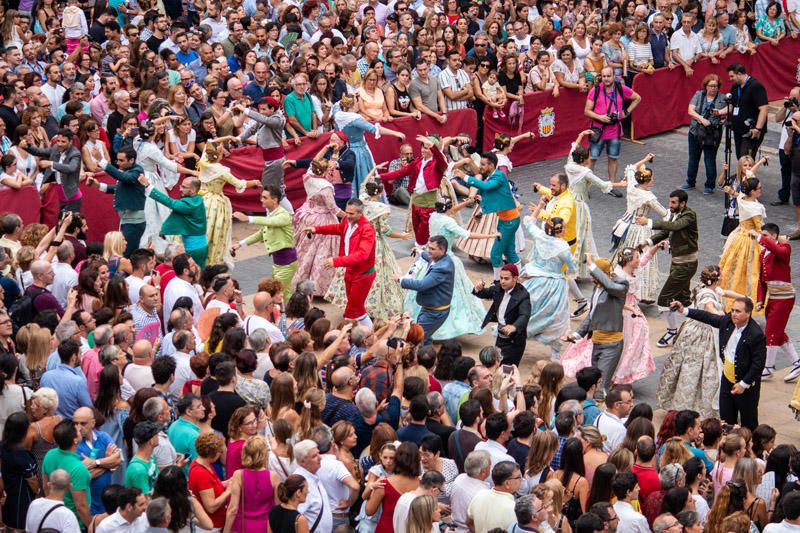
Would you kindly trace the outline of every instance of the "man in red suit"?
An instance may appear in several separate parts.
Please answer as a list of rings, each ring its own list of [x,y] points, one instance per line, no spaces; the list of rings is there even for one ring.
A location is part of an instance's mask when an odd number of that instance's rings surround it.
[[[409,178],[408,190],[411,194],[412,216],[412,224],[416,242],[418,246],[425,246],[429,239],[429,219],[435,208],[435,204],[439,195],[439,186],[447,168],[447,162],[438,145],[439,139],[435,137],[417,136],[417,141],[421,143],[421,157],[416,158],[410,163],[393,171],[380,175],[381,180],[388,183],[405,177]],[[441,140],[442,146],[449,144],[453,140],[448,137]]]
[[[372,322],[366,311],[365,302],[375,278],[375,259],[376,237],[374,228],[363,214],[363,203],[357,199],[350,199],[345,206],[346,217],[339,224],[335,224],[305,228],[302,230],[310,239],[312,234],[340,236],[339,247],[339,256],[325,259],[325,266],[329,268],[345,267],[344,279],[347,302],[343,317],[356,320],[361,324],[372,328]]]
[[[766,322],[765,331],[767,350],[765,367],[762,374],[762,379],[770,379],[774,373],[777,354],[782,351],[791,359],[793,366],[789,373],[784,377],[784,381],[789,382],[794,381],[800,374],[800,358],[785,331],[786,326],[795,302],[795,292],[791,282],[791,269],[790,265],[791,247],[786,236],[781,236],[778,225],[766,222],[763,226],[760,234],[750,229],[751,236],[757,238],[762,247],[761,256],[761,267],[757,292],[756,310],[764,309]]]

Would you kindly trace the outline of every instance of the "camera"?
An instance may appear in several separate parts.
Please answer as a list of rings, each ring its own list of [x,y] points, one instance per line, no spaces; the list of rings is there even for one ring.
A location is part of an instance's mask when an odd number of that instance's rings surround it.
[[[724,96],[724,100],[726,103],[727,104],[732,104],[734,99],[732,94],[730,93],[726,93]]]
[[[800,103],[797,98],[791,97],[785,100],[783,104],[785,109],[790,109],[793,107],[800,107]]]
[[[619,118],[618,113],[614,112],[611,113],[607,115],[609,117],[611,125],[612,124],[616,124],[619,120]]]

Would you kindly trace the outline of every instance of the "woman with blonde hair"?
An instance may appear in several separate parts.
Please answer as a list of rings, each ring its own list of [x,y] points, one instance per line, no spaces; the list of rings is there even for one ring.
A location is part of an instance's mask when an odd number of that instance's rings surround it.
[[[659,460],[659,470],[670,464],[682,464],[693,456],[685,445],[682,439],[678,437],[671,437],[665,444]]]
[[[616,467],[618,473],[631,472],[635,460],[633,452],[628,449],[623,447],[619,447],[612,451],[608,458],[608,462]]]
[[[533,435],[523,475],[523,485],[520,492],[528,492],[538,484],[543,483],[552,477],[554,471],[550,465],[554,458],[559,448],[559,440],[555,432],[549,431],[536,431]]]
[[[551,508],[548,521],[551,527],[555,531],[559,531],[562,533],[573,533],[570,525],[562,511],[565,497],[565,491],[564,487],[558,479],[550,479],[541,484],[549,490],[552,496],[551,504]]]
[[[224,532],[243,533],[253,531],[266,531],[268,527],[269,513],[273,506],[277,504],[277,491],[281,480],[276,472],[271,472],[267,467],[269,452],[267,442],[263,436],[254,436],[249,439],[242,449],[241,462],[242,468],[234,472],[230,479],[229,487],[231,494],[226,515]]]
[[[321,389],[315,387],[307,390],[303,396],[303,408],[300,417],[300,422],[299,431],[300,439],[309,439],[314,429],[323,423],[321,415],[325,407],[326,401],[325,392]]]
[[[38,474],[41,479],[42,465],[44,457],[48,451],[56,447],[53,435],[53,431],[56,425],[62,420],[61,416],[55,414],[59,401],[58,395],[54,389],[47,387],[42,387],[33,393],[30,402],[31,421],[25,441],[25,447],[31,451],[38,464]]]
[[[434,529],[433,527],[434,523],[439,521],[441,515],[435,497],[429,495],[419,496],[412,501],[409,511],[406,533],[433,533]]]
[[[359,112],[365,120],[373,122],[388,122],[393,120],[387,106],[384,93],[379,86],[379,75],[376,69],[370,68],[362,75],[362,85],[356,92],[358,99],[358,108]]]
[[[714,486],[714,493],[718,494],[724,485],[732,478],[736,463],[747,454],[747,445],[745,440],[740,434],[731,433],[724,438],[721,445],[718,459],[715,463],[710,475]]]
[[[751,520],[755,523],[759,530],[763,530],[769,520],[771,513],[768,513],[767,505],[764,499],[756,496],[756,490],[759,484],[759,475],[758,470],[759,466],[754,458],[742,457],[737,461],[733,472],[732,479],[743,483],[747,492],[744,502],[745,511]]]
[[[103,258],[107,261],[109,269],[109,274],[112,276],[119,271],[130,273],[131,269],[130,261],[124,257],[127,244],[125,237],[120,231],[111,231],[105,235],[103,243]]]
[[[608,462],[608,454],[602,450],[606,439],[595,426],[583,425],[578,428],[577,437],[583,446],[583,457],[587,481],[591,484],[596,468],[602,464]]]
[[[53,349],[53,338],[49,329],[41,327],[34,323],[30,323],[21,327],[16,336],[16,347],[19,355],[19,366],[22,379],[27,385],[38,388],[41,377],[45,370],[46,362]]]

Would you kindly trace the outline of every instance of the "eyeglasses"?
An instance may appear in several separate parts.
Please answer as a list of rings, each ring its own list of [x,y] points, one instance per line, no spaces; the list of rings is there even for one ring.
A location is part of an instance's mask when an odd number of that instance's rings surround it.
[[[257,419],[254,418],[254,419],[247,421],[243,421],[241,425],[246,426],[252,425],[257,423]]]
[[[490,68],[491,65],[487,63],[481,63],[479,66],[482,68]]]

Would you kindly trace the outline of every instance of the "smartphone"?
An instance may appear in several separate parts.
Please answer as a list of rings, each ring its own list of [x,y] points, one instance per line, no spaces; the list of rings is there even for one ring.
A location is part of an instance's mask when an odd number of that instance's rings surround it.
[[[502,367],[502,371],[504,375],[508,375],[512,373],[513,372],[513,368],[512,365],[503,364]]]
[[[131,135],[135,137],[136,136],[138,136],[139,132],[139,128],[137,127],[133,127],[135,128],[131,128]]]

